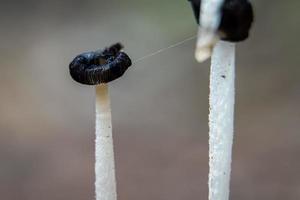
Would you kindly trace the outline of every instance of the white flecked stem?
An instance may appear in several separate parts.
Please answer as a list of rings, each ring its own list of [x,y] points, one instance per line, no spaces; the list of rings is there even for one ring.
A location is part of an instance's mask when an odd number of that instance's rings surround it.
[[[211,56],[210,88],[209,103],[210,104],[209,123],[209,200],[229,200],[232,148],[233,139],[234,117],[235,70],[235,45],[231,43],[220,41],[216,33],[220,22],[220,9],[224,0],[202,0],[201,5],[200,23],[195,56],[200,63]]]
[[[209,123],[209,200],[229,200],[230,180],[233,136],[234,120],[234,105],[235,83],[235,44],[221,41],[220,40],[214,48],[211,60],[210,85],[210,91],[209,102],[210,106]]]
[[[100,85],[96,86],[96,126],[95,155],[95,161],[96,159],[95,168],[95,186],[96,200],[117,200],[116,187],[115,171],[114,156],[113,143],[112,132],[111,111],[109,95],[108,91],[108,87],[105,83]]]

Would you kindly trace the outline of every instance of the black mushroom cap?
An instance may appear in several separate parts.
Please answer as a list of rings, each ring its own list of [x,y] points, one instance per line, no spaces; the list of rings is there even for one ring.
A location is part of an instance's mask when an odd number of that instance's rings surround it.
[[[249,32],[253,22],[254,15],[252,6],[249,0],[225,0],[221,8],[221,21],[218,29],[218,33],[221,39],[226,41],[237,42],[242,41],[248,38]],[[199,24],[199,18],[200,12],[201,0],[187,0],[191,2],[197,23]]]
[[[71,77],[76,81],[83,84],[90,85],[95,85],[103,83],[107,83],[112,81],[122,76],[125,72],[132,64],[131,60],[127,54],[120,50],[124,47],[119,43],[117,43],[108,48],[101,50],[90,52],[83,53],[75,57],[73,61],[70,63],[69,68]]]

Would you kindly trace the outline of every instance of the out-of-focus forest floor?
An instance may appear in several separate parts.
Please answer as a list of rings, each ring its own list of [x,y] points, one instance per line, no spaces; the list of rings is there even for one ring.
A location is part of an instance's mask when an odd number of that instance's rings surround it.
[[[0,189],[1,199],[10,200],[69,200],[94,199],[94,171],[93,167],[94,133],[94,91],[92,87],[82,86],[72,81],[68,73],[68,63],[78,53],[104,47],[118,41],[123,42],[129,55],[135,59],[196,34],[197,28],[189,5],[186,1],[160,0],[149,1],[85,0],[45,1],[30,0],[22,2],[1,2],[0,61]],[[208,92],[209,62],[198,64],[194,58],[195,41],[191,41],[179,47],[172,49],[132,66],[123,78],[110,85],[119,200],[158,200],[207,199],[208,149]],[[237,47],[236,116],[231,195],[231,200],[300,200],[300,134],[300,69],[299,44],[300,26],[299,1],[294,0],[286,1],[275,0],[271,1],[255,1],[256,20],[250,39]]]

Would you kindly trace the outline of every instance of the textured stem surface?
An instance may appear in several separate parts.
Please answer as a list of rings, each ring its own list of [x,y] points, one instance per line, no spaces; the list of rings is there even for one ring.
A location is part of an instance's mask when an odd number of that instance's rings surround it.
[[[95,149],[96,155],[95,173],[96,177],[95,180],[95,184],[96,200],[117,200],[116,189],[115,169],[114,162],[114,158],[113,141],[112,134],[111,111],[110,102],[108,90],[108,87],[105,83],[100,85],[96,86],[96,134]]]
[[[219,41],[214,49],[211,61],[210,84],[210,92],[209,101],[210,105],[209,124],[209,200],[229,200],[229,195],[230,182],[231,162],[233,135],[234,113],[234,97],[235,89],[234,91],[235,69],[235,45],[231,43]]]

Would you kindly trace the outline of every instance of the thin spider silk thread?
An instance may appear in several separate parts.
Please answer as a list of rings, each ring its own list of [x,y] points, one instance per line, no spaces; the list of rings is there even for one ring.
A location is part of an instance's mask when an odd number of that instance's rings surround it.
[[[148,58],[163,52],[167,50],[181,45],[187,42],[196,38],[197,38],[197,35],[194,35],[194,36],[187,38],[181,41],[169,46],[165,48],[163,48],[152,53],[146,55],[140,58],[133,61],[132,63],[134,64]]]

